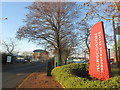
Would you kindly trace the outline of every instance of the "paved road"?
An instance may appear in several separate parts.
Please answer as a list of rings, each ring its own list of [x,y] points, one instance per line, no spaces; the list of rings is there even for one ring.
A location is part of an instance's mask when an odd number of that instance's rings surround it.
[[[7,65],[3,66],[2,71],[2,88],[14,88],[22,82],[29,74],[33,72],[37,72],[41,69],[46,66],[45,62],[44,64],[40,62],[35,62],[31,64],[27,63],[28,64],[19,64]]]

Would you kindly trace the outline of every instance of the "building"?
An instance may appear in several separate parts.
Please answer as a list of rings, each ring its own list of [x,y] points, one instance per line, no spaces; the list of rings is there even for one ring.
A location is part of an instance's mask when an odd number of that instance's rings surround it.
[[[33,51],[34,52],[33,56],[35,60],[39,60],[43,61],[48,60],[49,56],[49,53],[45,50],[38,49]]]

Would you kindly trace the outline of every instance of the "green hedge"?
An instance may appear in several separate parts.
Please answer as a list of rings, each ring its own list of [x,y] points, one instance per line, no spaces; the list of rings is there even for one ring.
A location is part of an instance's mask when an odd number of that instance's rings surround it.
[[[101,81],[99,80],[94,81],[86,78],[87,77],[89,77],[88,72],[88,66],[87,64],[73,63],[74,64],[70,64],[62,66],[59,68],[57,67],[52,70],[51,74],[54,76],[55,76],[56,80],[57,80],[66,88],[120,88],[120,76],[113,77],[108,80]]]

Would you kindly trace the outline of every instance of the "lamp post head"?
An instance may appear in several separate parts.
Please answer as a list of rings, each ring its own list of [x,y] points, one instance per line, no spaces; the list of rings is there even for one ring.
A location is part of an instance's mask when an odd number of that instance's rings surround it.
[[[9,18],[6,17],[4,18],[0,18],[0,20],[7,20]]]

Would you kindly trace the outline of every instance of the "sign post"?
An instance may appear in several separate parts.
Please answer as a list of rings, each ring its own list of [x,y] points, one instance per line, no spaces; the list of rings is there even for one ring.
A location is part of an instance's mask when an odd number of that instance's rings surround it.
[[[7,56],[7,62],[10,63],[11,61],[11,56]]]
[[[97,23],[92,27],[91,31],[90,44],[90,58],[89,73],[90,75],[101,80],[105,80],[110,78],[110,71],[108,58],[107,51],[105,36],[103,24],[103,22],[101,21]]]

